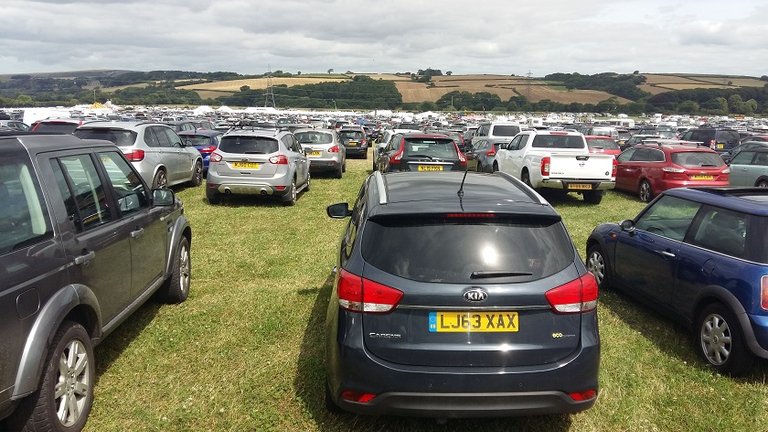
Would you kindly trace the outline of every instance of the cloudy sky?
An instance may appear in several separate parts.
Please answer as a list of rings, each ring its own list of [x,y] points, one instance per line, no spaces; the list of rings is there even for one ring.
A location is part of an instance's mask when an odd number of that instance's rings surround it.
[[[324,72],[331,68],[338,72],[398,72],[432,68],[458,73],[493,73],[542,76],[554,72],[674,72],[763,75],[768,73],[768,3],[761,0],[701,0],[681,2],[658,0],[540,0],[536,1],[458,0],[87,0],[3,0],[0,15],[0,73],[50,72],[93,69],[224,71],[260,74],[268,69],[295,72]]]

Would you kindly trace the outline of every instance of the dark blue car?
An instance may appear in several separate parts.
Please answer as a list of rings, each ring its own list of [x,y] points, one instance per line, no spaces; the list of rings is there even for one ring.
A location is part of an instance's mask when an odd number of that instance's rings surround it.
[[[747,372],[757,358],[768,358],[768,244],[765,240],[768,229],[768,190],[757,188],[736,189],[720,188],[680,188],[666,191],[646,207],[637,217],[618,224],[610,223],[598,225],[587,240],[587,265],[598,281],[600,288],[615,288],[635,297],[692,329],[694,333],[696,349],[709,365],[719,372],[737,375]]]
[[[203,158],[203,170],[204,174],[207,174],[209,163],[210,155],[218,146],[222,132],[214,130],[205,130],[199,129],[195,131],[182,131],[177,134],[183,139],[186,145],[195,146],[201,154]]]

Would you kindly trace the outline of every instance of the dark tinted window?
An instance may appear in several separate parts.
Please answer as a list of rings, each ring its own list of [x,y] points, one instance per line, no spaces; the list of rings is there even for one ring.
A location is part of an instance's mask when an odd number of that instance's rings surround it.
[[[724,165],[722,158],[718,154],[703,152],[676,152],[671,154],[672,163],[682,166],[691,168],[698,167],[718,167]]]
[[[80,138],[87,139],[100,139],[109,141],[119,146],[130,146],[134,144],[137,134],[132,131],[120,129],[96,128],[82,128],[75,131],[74,135]]]
[[[75,123],[59,122],[41,122],[34,131],[37,132],[51,133],[64,134],[72,134],[79,125]]]
[[[333,142],[333,138],[330,133],[316,132],[300,132],[295,134],[295,135],[300,144],[329,144]]]
[[[105,223],[112,219],[107,203],[105,191],[94,164],[89,155],[65,156],[51,161],[55,174],[63,176],[65,180],[57,179],[60,189],[65,183],[69,191],[61,190],[63,195],[73,197],[75,214],[71,214],[79,230],[87,230]]]
[[[229,153],[252,154],[270,154],[278,151],[278,141],[272,138],[264,137],[238,136],[226,136],[221,139],[219,150]]]
[[[463,220],[458,224],[447,218],[422,220],[410,218],[400,219],[370,220],[365,227],[362,253],[368,263],[389,273],[416,281],[454,283],[483,283],[511,281],[519,282],[539,279],[556,273],[573,262],[574,254],[572,244],[561,222],[548,223],[541,221],[519,220],[500,220],[491,222],[487,219],[477,220]],[[515,277],[473,278],[471,274],[479,272],[512,272],[521,274]]]
[[[493,127],[492,135],[497,136],[507,136],[511,137],[517,135],[520,131],[520,127],[512,125],[498,125]]]
[[[584,148],[584,139],[578,135],[536,135],[533,140],[532,147],[539,148],[569,148],[580,149]]]
[[[191,146],[216,145],[215,142],[212,142],[212,138],[208,136],[180,136],[186,145]]]
[[[4,254],[52,237],[53,233],[37,179],[28,160],[20,158],[10,154],[3,154],[0,163],[0,254]]]
[[[739,134],[735,131],[725,130],[721,130],[716,132],[715,139],[719,142],[726,142],[732,144],[739,141],[741,139]]]
[[[421,138],[406,138],[404,154],[405,157],[412,156],[428,156],[434,158],[458,158],[455,142],[449,138],[443,139],[435,138],[431,139]]]

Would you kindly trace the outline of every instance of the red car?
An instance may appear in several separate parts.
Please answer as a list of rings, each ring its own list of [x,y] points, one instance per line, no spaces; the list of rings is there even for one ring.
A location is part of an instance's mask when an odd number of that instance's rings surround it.
[[[617,156],[622,152],[616,140],[610,137],[594,135],[586,135],[585,137],[590,153],[607,154]]]
[[[668,189],[680,187],[698,186],[723,187],[729,185],[729,168],[717,152],[707,147],[688,144],[640,144],[626,150],[617,157],[616,189],[638,193],[641,201],[648,202],[657,194]]]

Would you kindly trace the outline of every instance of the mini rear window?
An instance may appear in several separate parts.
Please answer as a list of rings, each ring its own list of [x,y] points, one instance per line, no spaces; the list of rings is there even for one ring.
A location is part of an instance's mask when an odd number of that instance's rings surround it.
[[[278,142],[276,139],[264,137],[240,136],[223,136],[218,148],[223,152],[229,153],[250,154],[270,154],[278,151]]]
[[[584,139],[579,135],[536,135],[533,140],[532,147],[537,148],[561,148],[584,149]]]
[[[316,132],[300,132],[295,134],[295,135],[300,144],[329,144],[333,142],[333,138],[330,133]]]
[[[428,156],[434,158],[458,158],[458,154],[453,139],[438,139],[407,138],[405,142],[404,156]]]
[[[671,155],[672,163],[688,168],[709,167],[719,167],[725,165],[724,161],[722,159],[718,154],[706,152],[676,152]]]
[[[388,273],[412,280],[423,282],[458,283],[495,283],[531,281],[553,275],[574,262],[574,249],[562,223],[558,221],[502,220],[497,221],[464,219],[459,223],[454,223],[448,218],[413,219],[388,218],[380,220],[369,220],[365,226],[362,245],[363,256],[368,263]],[[486,277],[493,274],[501,275],[494,277]],[[517,276],[504,276],[513,273]]]
[[[132,131],[121,129],[97,128],[83,128],[75,131],[74,135],[82,139],[97,139],[106,140],[111,142],[118,146],[132,146],[136,139],[137,134]]]
[[[512,125],[498,125],[493,127],[491,135],[496,136],[509,136],[509,137],[517,135],[520,131],[520,127]]]

